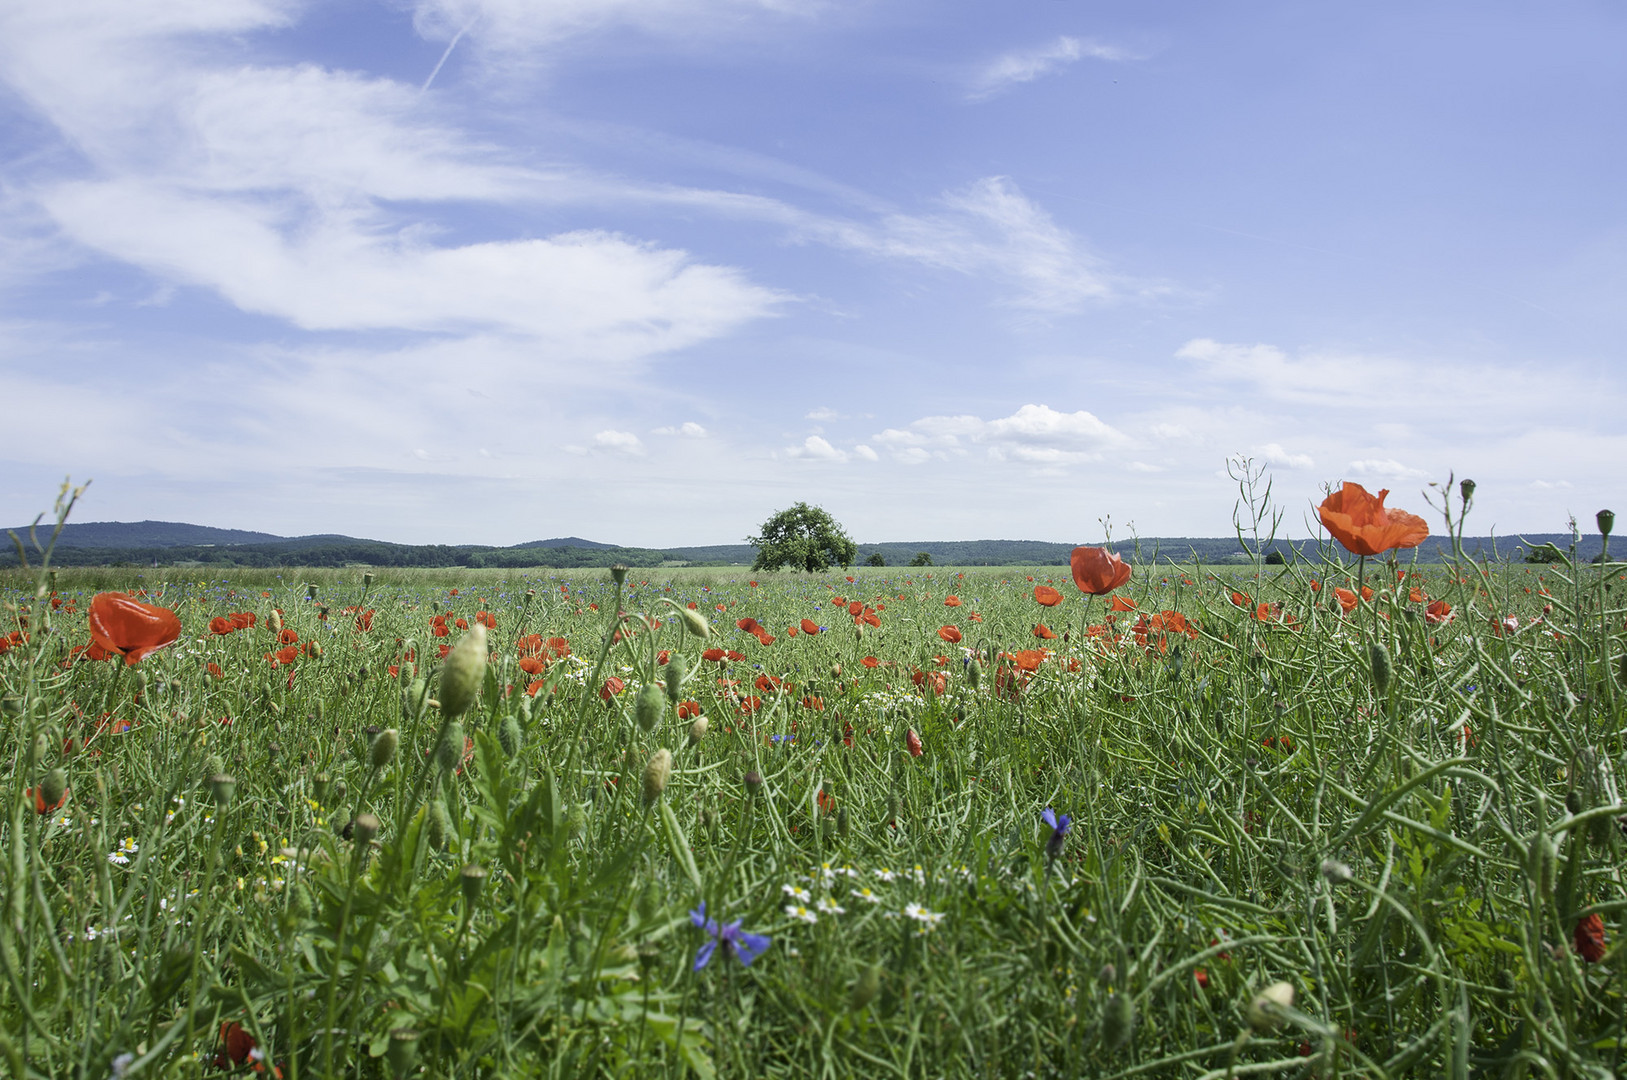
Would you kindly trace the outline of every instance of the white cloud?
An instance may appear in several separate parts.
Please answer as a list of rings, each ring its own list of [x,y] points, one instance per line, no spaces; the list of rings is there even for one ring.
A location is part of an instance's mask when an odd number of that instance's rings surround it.
[[[644,453],[643,444],[636,434],[609,429],[601,431],[593,436],[594,446],[603,450],[638,456]]]
[[[874,462],[879,460],[879,455],[874,449],[867,445],[863,444],[859,444],[854,447],[854,455],[865,460]]]
[[[1062,36],[1049,44],[1026,50],[1005,53],[986,64],[971,78],[967,96],[972,101],[987,100],[1019,84],[1030,82],[1086,57],[1115,62],[1133,59],[1132,55],[1120,48],[1074,37]]]
[[[1529,486],[1536,489],[1543,490],[1569,489],[1573,487],[1570,481],[1560,481],[1554,482],[1543,480],[1533,480]]]
[[[1126,436],[1087,411],[1062,413],[1046,405],[1025,404],[1009,416],[987,421],[974,415],[930,416],[916,420],[906,429],[889,428],[873,435],[871,441],[894,451],[895,459],[915,465],[934,457],[947,460],[953,455],[964,453],[963,444],[984,445],[989,459],[1048,465],[1061,465],[1101,459],[1106,451],[1129,444]]]
[[[1273,442],[1255,447],[1249,451],[1249,456],[1268,465],[1277,466],[1289,469],[1306,469],[1313,468],[1315,463],[1312,457],[1306,454],[1289,453],[1281,444]]]
[[[800,447],[787,448],[786,453],[789,457],[840,462],[847,461],[849,454],[835,447],[820,435],[809,435]]]
[[[818,422],[827,422],[838,419],[838,415],[834,410],[827,407],[818,407],[806,413],[804,418]]]
[[[802,0],[579,0],[419,0],[414,6],[414,26],[429,39],[449,41],[463,31],[485,48],[509,58],[540,48],[555,45],[574,37],[615,26],[629,26],[645,32],[677,37],[723,36],[739,29],[743,20],[755,14],[806,15],[816,12],[825,5]]]
[[[687,421],[680,426],[665,426],[651,430],[653,434],[669,436],[678,436],[690,438],[704,438],[708,435],[706,429],[701,425],[692,421]]]
[[[1386,479],[1406,480],[1427,479],[1431,474],[1426,470],[1405,465],[1393,459],[1364,459],[1349,462],[1345,469],[1352,476]]]
[[[1042,208],[1024,196],[1007,177],[989,177],[941,196],[942,212],[924,215],[890,214],[874,226],[830,219],[807,220],[797,234],[835,246],[888,258],[909,260],[973,277],[990,277],[1016,289],[1010,305],[1044,315],[1073,312],[1089,301],[1107,301],[1129,291],[1124,282],[1109,275],[1096,257]]]

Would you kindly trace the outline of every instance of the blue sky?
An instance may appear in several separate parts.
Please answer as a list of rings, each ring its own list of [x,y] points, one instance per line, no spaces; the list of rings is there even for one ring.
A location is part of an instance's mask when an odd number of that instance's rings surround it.
[[[1627,319],[1627,11],[1606,2],[1372,4],[705,0],[29,0],[0,9],[0,373],[9,436],[0,447],[0,520],[23,523],[46,507],[64,475],[93,479],[82,520],[169,519],[290,534],[334,532],[411,542],[511,543],[565,534],[643,546],[736,542],[797,499],[823,504],[861,541],[998,538],[1094,541],[1109,515],[1116,535],[1225,535],[1232,527],[1231,455],[1269,465],[1288,534],[1306,536],[1324,485],[1353,479],[1428,517],[1423,492],[1453,471],[1480,484],[1471,532],[1558,531],[1622,500]]]

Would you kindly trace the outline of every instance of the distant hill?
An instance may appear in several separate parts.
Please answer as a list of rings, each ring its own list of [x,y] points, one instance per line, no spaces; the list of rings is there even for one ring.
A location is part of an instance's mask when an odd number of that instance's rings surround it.
[[[294,537],[168,522],[133,523],[87,523],[66,525],[52,561],[59,566],[128,565],[195,565],[205,567],[339,567],[355,565],[386,567],[554,568],[605,567],[618,563],[644,568],[672,565],[750,566],[757,550],[748,543],[659,549],[625,547],[571,537],[534,541],[508,547],[477,545],[409,545],[329,534]],[[876,553],[891,567],[906,566],[922,552],[938,566],[1066,566],[1074,544],[1027,540],[897,542],[858,545],[858,563],[863,565]],[[1147,537],[1114,543],[1121,555],[1143,562],[1229,564],[1249,561],[1236,538]],[[1571,536],[1551,533],[1509,538],[1464,538],[1465,551],[1475,559],[1520,559],[1531,546],[1549,543],[1568,551]],[[1414,553],[1402,552],[1403,560],[1438,561],[1451,551],[1447,537],[1432,537]],[[1278,541],[1270,547],[1288,560],[1317,559],[1316,543]],[[1576,552],[1585,561],[1600,551],[1599,536],[1583,537]],[[18,566],[16,551],[0,547],[0,568]]]

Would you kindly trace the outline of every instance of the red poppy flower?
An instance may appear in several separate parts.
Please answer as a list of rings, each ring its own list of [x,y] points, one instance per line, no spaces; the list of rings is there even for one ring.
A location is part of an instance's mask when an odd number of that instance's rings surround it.
[[[820,625],[812,620],[808,619],[802,619],[800,623],[800,628],[803,633],[810,635],[817,635],[821,630]]]
[[[542,675],[546,669],[546,662],[541,658],[534,656],[525,656],[519,660],[518,665],[522,671],[532,675]]]
[[[736,624],[738,629],[754,635],[760,632],[762,628],[755,618],[746,617],[738,620]]]
[[[274,663],[282,665],[288,665],[293,664],[300,654],[300,648],[296,645],[289,645],[277,651],[274,655]]]
[[[873,669],[879,667],[881,663],[877,657],[867,655],[861,659],[860,663],[867,668]]]
[[[755,689],[766,692],[778,689],[783,685],[783,681],[778,677],[772,675],[766,674],[759,675],[754,684]]]
[[[1313,579],[1310,582],[1310,587],[1313,592],[1319,593],[1322,589],[1322,584],[1319,580]]]
[[[210,629],[212,633],[223,636],[234,632],[239,627],[232,619],[226,616],[217,616],[210,620]]]
[[[957,627],[949,625],[944,625],[938,631],[938,636],[947,643],[954,644],[960,643],[962,639],[962,633]]]
[[[55,811],[64,805],[67,793],[65,789],[56,801],[48,805],[42,788],[29,788],[24,791],[24,796],[33,800],[37,814],[44,815]]]
[[[553,658],[563,659],[572,655],[567,639],[558,636],[547,638],[546,645]]]
[[[680,720],[687,720],[700,716],[702,711],[700,704],[694,701],[683,701],[678,704],[677,709],[677,715]]]
[[[738,707],[739,711],[742,715],[748,715],[757,711],[762,705],[761,699],[755,696],[746,696],[739,699]]]
[[[1040,585],[1035,587],[1033,594],[1036,601],[1043,606],[1051,607],[1060,604],[1063,598],[1060,592],[1046,585]]]
[[[224,675],[223,671],[217,663],[213,662],[209,662],[206,666],[206,670],[209,675],[216,679],[223,679]]]
[[[724,650],[724,657],[731,662],[739,662],[748,659],[745,655],[734,650]]]
[[[123,655],[127,665],[133,665],[149,654],[176,641],[181,633],[181,625],[176,613],[168,609],[139,602],[128,596],[117,593],[98,593],[91,601],[88,622],[93,643],[106,653]]]
[[[527,686],[525,691],[528,696],[535,697],[543,688],[545,684],[545,680],[541,679],[537,679],[530,682]]]
[[[456,619],[454,625],[459,630],[468,630],[468,621],[460,617]]]
[[[278,636],[278,640],[280,644],[287,645],[295,643],[300,640],[298,633],[290,627],[281,631]]]
[[[957,596],[951,595],[946,597],[944,602],[944,606],[955,607],[961,606],[961,600]]]
[[[524,657],[541,655],[545,648],[541,635],[532,633],[519,638],[516,643],[517,656]]]
[[[1575,928],[1573,938],[1576,952],[1589,963],[1596,963],[1603,959],[1607,951],[1602,917],[1597,913],[1592,913],[1579,920]]]
[[[1430,603],[1426,609],[1424,617],[1426,622],[1434,624],[1441,624],[1449,622],[1454,618],[1454,613],[1450,604],[1443,600],[1437,600]]]
[[[671,650],[662,650],[656,655],[657,666],[665,666],[670,662]]]
[[[1119,556],[1102,548],[1080,546],[1074,549],[1071,555],[1072,576],[1077,587],[1083,592],[1090,595],[1104,595],[1123,585],[1130,579],[1132,572],[1130,565],[1124,563]]]
[[[912,728],[907,730],[906,739],[906,745],[909,753],[914,757],[920,757],[923,753],[922,741],[916,731]]]
[[[608,702],[612,696],[621,694],[625,688],[625,683],[620,677],[610,676],[601,687],[600,694],[601,699]]]
[[[1319,507],[1319,516],[1323,525],[1347,550],[1359,555],[1373,556],[1392,549],[1417,547],[1429,536],[1428,524],[1421,518],[1404,511],[1386,508],[1383,504],[1389,489],[1382,489],[1375,497],[1359,484],[1345,482],[1340,490],[1330,494]]]
[[[818,711],[822,711],[824,707],[824,703],[822,697],[811,695],[803,697],[800,703],[803,708]]]
[[[830,792],[822,787],[817,793],[816,802],[821,816],[828,816],[834,812],[836,804],[834,797]]]
[[[715,647],[704,650],[701,654],[701,658],[706,661],[717,662],[723,661],[725,654],[725,650]]]
[[[1358,606],[1359,600],[1355,592],[1339,587],[1335,587],[1334,592],[1342,611],[1348,614]]]

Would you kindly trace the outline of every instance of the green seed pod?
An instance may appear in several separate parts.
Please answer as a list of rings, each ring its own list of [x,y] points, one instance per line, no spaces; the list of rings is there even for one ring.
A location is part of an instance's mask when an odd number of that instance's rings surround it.
[[[209,783],[211,796],[218,807],[223,809],[230,805],[235,792],[235,778],[228,774],[220,773],[210,776]]]
[[[332,805],[338,806],[344,802],[348,793],[348,785],[342,778],[333,784],[332,789]]]
[[[418,1055],[419,1031],[407,1028],[396,1028],[390,1032],[386,1052],[386,1061],[393,1077],[402,1079],[414,1068]]]
[[[1109,1051],[1115,1051],[1129,1043],[1133,1034],[1136,1020],[1134,1005],[1129,994],[1111,993],[1103,1007],[1102,1020],[1102,1035],[1103,1043]]]
[[[1573,816],[1580,815],[1585,809],[1580,791],[1573,787],[1567,791],[1565,798],[1565,805],[1568,812]]]
[[[646,806],[653,805],[662,795],[667,785],[672,770],[672,756],[670,751],[663,747],[653,754],[646,765],[643,776],[643,798]]]
[[[659,725],[665,705],[665,698],[660,688],[654,682],[644,684],[635,700],[635,720],[642,731],[651,732]]]
[[[850,829],[848,812],[845,806],[838,807],[836,818],[837,834],[844,837],[849,836],[849,829]]]
[[[371,747],[371,764],[374,769],[382,769],[388,766],[396,751],[399,741],[399,731],[393,727],[382,731],[373,739]]]
[[[353,823],[353,838],[358,845],[363,846],[370,844],[380,831],[382,826],[379,818],[371,813],[364,813],[357,816]]]
[[[313,777],[311,787],[312,797],[319,806],[325,806],[331,779],[327,773],[319,772]]]
[[[687,680],[688,668],[688,663],[683,653],[676,653],[670,656],[664,681],[666,698],[670,704],[676,706],[681,699],[683,683]]]
[[[1392,672],[1390,658],[1384,646],[1375,642],[1369,646],[1369,657],[1372,680],[1377,693],[1381,695],[1386,693],[1390,684]]]
[[[371,589],[374,579],[374,574],[371,572],[365,572],[362,578],[364,588],[364,592]]]
[[[704,738],[709,726],[708,718],[703,715],[697,717],[692,721],[688,733],[688,742],[691,747],[697,746]]]
[[[587,815],[586,810],[582,804],[576,803],[571,806],[567,816],[567,829],[570,839],[579,839],[585,835],[587,827]]]
[[[1459,487],[1461,499],[1466,504],[1472,499],[1476,489],[1476,483],[1471,479],[1465,479],[1460,482]]]
[[[40,793],[49,809],[59,805],[65,797],[67,786],[67,773],[60,767],[51,770],[47,773],[40,785]]]
[[[881,981],[881,964],[873,963],[864,968],[852,985],[848,1003],[850,1012],[860,1012],[869,1005],[879,993]]]
[[[620,563],[612,565],[609,569],[610,574],[614,583],[618,586],[623,584],[628,573],[628,567]]]
[[[1607,538],[1612,534],[1614,519],[1614,512],[1605,508],[1596,513],[1596,521],[1599,532]]]
[[[477,902],[489,874],[485,868],[474,864],[467,864],[460,870],[460,884],[465,905],[471,907]]]
[[[462,715],[473,702],[483,680],[487,663],[487,636],[484,624],[476,622],[469,632],[453,647],[441,669],[438,692],[442,715],[455,718]]]
[[[458,720],[452,720],[446,726],[441,739],[436,748],[435,754],[437,766],[444,772],[450,772],[458,767],[463,754],[465,738],[462,725]]]
[[[1295,995],[1294,987],[1288,982],[1277,982],[1268,986],[1252,999],[1247,1010],[1247,1021],[1256,1032],[1269,1032],[1280,1028],[1285,1018],[1284,1011],[1292,1008]]]
[[[523,734],[519,720],[512,714],[504,717],[499,726],[498,735],[499,742],[505,753],[512,757],[517,755],[523,743]]]
[[[452,833],[451,819],[443,800],[438,793],[429,800],[426,828],[426,837],[432,850],[441,851],[446,849],[448,839]]]

